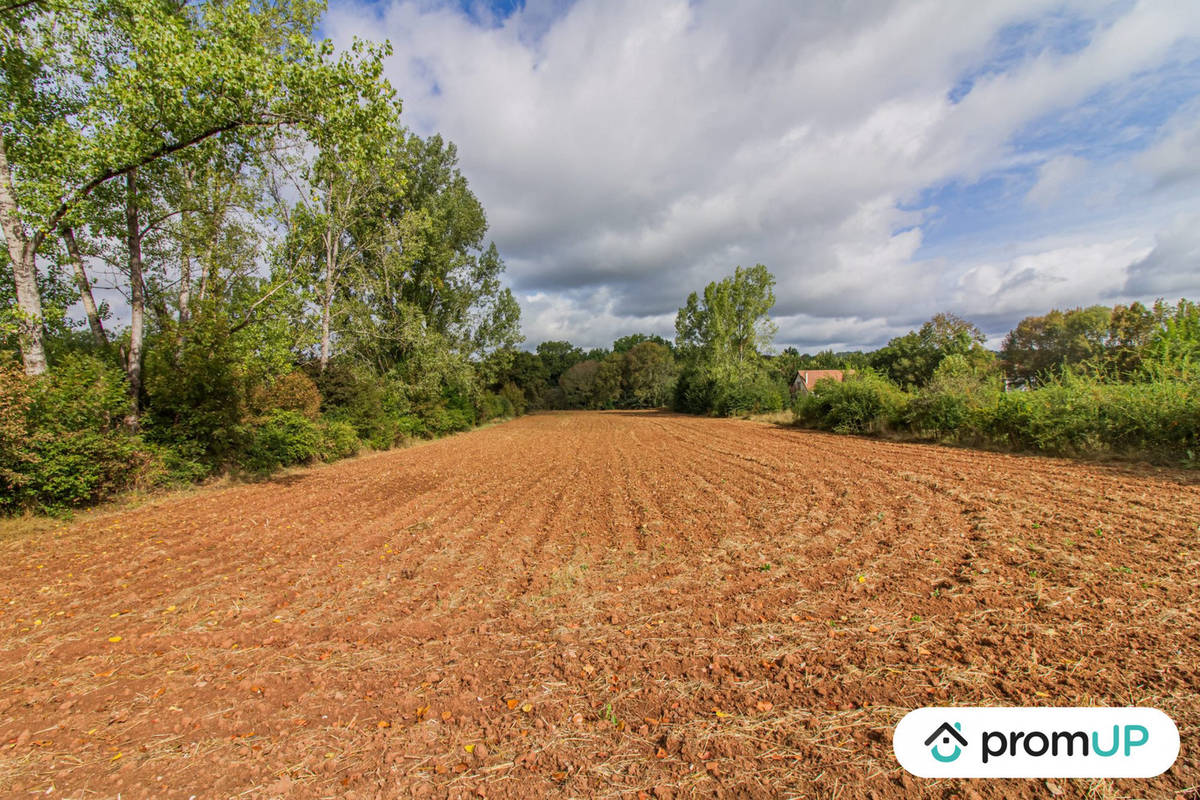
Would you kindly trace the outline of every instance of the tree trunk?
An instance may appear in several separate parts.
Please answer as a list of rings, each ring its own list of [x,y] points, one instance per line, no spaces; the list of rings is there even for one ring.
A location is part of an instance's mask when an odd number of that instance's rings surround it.
[[[190,304],[192,277],[191,272],[189,217],[187,210],[182,210],[180,226],[181,235],[180,268],[180,285],[178,297],[178,321],[181,329],[188,323],[190,316]],[[188,202],[194,197],[195,189],[191,174],[184,168],[184,175],[185,185],[189,193]]]
[[[73,267],[76,282],[95,343],[102,348],[107,345],[107,339],[85,270],[84,263],[71,227],[63,225],[62,232]]]
[[[13,269],[15,290],[19,315],[18,339],[26,375],[33,376],[43,374],[48,370],[43,343],[43,317],[40,293],[36,279],[36,248],[26,233],[17,208],[11,170],[7,158],[2,136],[0,136],[0,220]]]
[[[322,307],[321,335],[319,365],[320,372],[324,372],[330,359],[331,339],[331,323],[332,285],[331,274],[327,266],[326,273],[326,284]]]
[[[339,241],[332,236],[331,232],[327,232],[325,242],[326,246],[325,263],[325,285],[322,310],[322,330],[319,363],[320,372],[324,372],[330,359],[331,349],[331,313],[335,281],[335,267],[339,252]]]
[[[191,268],[190,254],[186,237],[186,229],[187,215],[184,211],[183,220],[184,239],[181,243],[181,264],[180,285],[178,299],[178,320],[181,328],[187,324],[190,318]]]
[[[137,198],[136,169],[126,173],[126,215],[129,264],[131,317],[129,349],[127,363],[127,371],[131,401],[131,413],[126,419],[127,426],[136,430],[140,413],[140,395],[142,379],[142,352],[144,329],[144,308],[145,302],[141,250],[141,234],[136,202]]]

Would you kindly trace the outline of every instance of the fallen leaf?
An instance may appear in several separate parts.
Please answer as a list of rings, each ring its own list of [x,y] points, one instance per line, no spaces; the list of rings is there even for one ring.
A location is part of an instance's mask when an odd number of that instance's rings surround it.
[[[118,635],[107,638],[110,643],[117,643],[122,641],[122,637]]]
[[[773,708],[773,704],[767,701],[758,701],[756,705],[757,710],[761,712],[770,712]]]
[[[511,710],[517,708],[519,701],[515,699],[508,699],[506,702],[507,707]]]

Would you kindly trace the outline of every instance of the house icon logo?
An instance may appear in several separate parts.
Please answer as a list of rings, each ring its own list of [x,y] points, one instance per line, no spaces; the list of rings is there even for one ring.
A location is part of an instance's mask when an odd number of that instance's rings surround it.
[[[931,753],[936,760],[943,763],[954,762],[961,755],[961,748],[967,746],[967,741],[961,734],[961,722],[955,722],[952,727],[950,723],[944,723],[940,726],[925,740],[924,744],[931,747]],[[954,746],[953,753],[944,756],[938,749],[939,745],[949,745],[952,738],[957,742]],[[940,738],[940,742],[934,742]]]

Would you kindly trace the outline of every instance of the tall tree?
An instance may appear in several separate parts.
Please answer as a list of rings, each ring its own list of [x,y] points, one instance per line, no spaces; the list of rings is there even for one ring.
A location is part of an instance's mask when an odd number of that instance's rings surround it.
[[[773,290],[776,281],[764,265],[759,264],[749,270],[738,266],[733,276],[708,284],[701,296],[691,293],[676,317],[676,346],[687,353],[697,354],[703,362],[718,370],[736,373],[758,364],[760,354],[770,346],[777,328],[767,315],[775,302]]]
[[[361,46],[334,62],[329,44],[318,45],[309,38],[318,8],[304,1],[257,7],[246,0],[179,5],[163,0],[63,0],[24,6],[0,19],[4,80],[0,88],[0,214],[21,313],[21,347],[27,373],[37,374],[47,369],[40,335],[42,312],[37,287],[36,254],[62,223],[75,224],[73,216],[100,186],[215,138],[227,140],[289,125],[315,130],[322,118],[369,114],[377,96],[391,94],[381,78],[381,50]]]

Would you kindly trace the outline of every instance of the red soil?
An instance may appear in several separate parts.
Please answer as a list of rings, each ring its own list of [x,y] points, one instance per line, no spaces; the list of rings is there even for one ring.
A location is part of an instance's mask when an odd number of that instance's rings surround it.
[[[0,795],[17,796],[54,787],[53,797],[683,797],[687,796],[956,797],[1194,797],[1200,778],[1200,481],[1197,474],[1138,466],[1109,466],[830,436],[760,424],[658,413],[547,413],[401,451],[382,453],[257,484],[201,491],[0,541]],[[1149,705],[1171,714],[1181,730],[1182,753],[1170,772],[1149,781],[929,781],[908,777],[891,756],[890,731],[908,709],[942,705]]]

